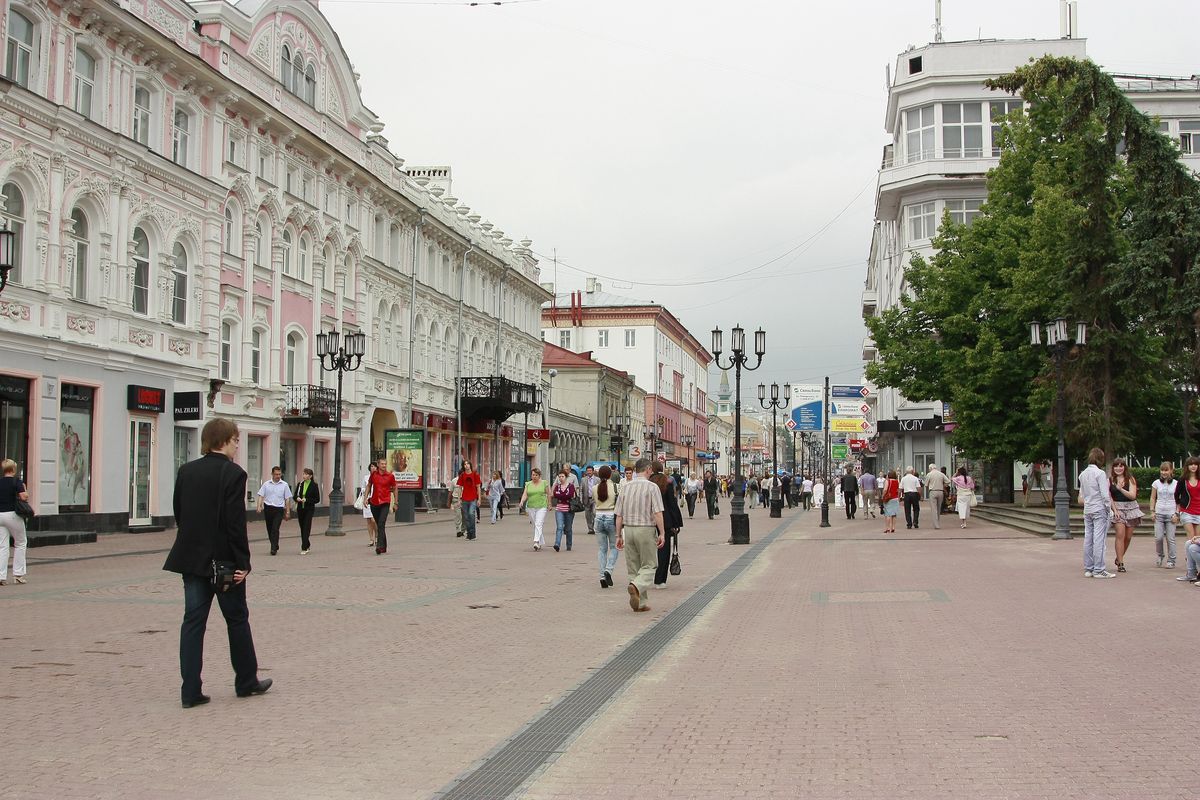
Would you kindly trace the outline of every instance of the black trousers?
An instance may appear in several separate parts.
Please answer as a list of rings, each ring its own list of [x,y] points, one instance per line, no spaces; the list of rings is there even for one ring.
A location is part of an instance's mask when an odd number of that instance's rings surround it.
[[[907,527],[919,527],[920,503],[920,492],[905,492],[903,498],[906,523]]]
[[[802,508],[805,510],[809,510],[812,493],[810,492],[801,492],[801,498]]]
[[[308,550],[310,547],[310,537],[313,517],[316,509],[308,508],[306,504],[297,510],[297,516],[301,538],[301,546],[302,550]]]
[[[694,514],[697,497],[696,493],[688,493],[686,496],[686,500],[689,517],[690,519]]]
[[[373,518],[375,521],[377,529],[376,546],[377,551],[386,553],[387,547],[386,532],[385,528],[390,507],[390,503],[383,503],[378,505],[374,504],[370,506]]]
[[[284,515],[284,508],[267,505],[264,504],[263,513],[272,552],[279,549],[280,528]]]
[[[716,512],[717,498],[714,494],[706,493],[706,501],[709,520],[714,518]]]
[[[257,683],[257,660],[248,619],[245,582],[236,585],[228,592],[216,594],[207,576],[185,575],[183,579],[185,599],[185,608],[180,637],[180,667],[182,680],[181,699],[185,702],[195,699],[202,693],[202,680],[203,644],[212,601],[215,595],[227,625],[230,655],[235,674],[235,692],[249,692]]]
[[[669,566],[673,547],[676,546],[678,537],[678,529],[668,529],[665,539],[663,547],[658,549],[658,565],[655,574],[655,585],[661,585],[666,584],[669,572]]]
[[[853,518],[857,510],[857,493],[851,494],[847,494],[843,493],[843,497],[847,519]]]

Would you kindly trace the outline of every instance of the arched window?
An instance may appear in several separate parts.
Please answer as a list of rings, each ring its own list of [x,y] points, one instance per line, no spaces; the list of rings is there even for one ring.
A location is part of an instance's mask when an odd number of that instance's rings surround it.
[[[262,329],[255,327],[252,331],[250,355],[250,381],[256,386],[260,385],[262,374],[262,355],[263,333]]]
[[[304,80],[304,95],[303,99],[311,106],[315,106],[315,100],[316,82],[314,65],[310,62],[305,69]]]
[[[307,234],[302,234],[300,238],[298,250],[298,267],[297,274],[300,280],[305,281],[309,281],[310,242]]]
[[[220,376],[222,380],[230,380],[232,369],[233,339],[232,324],[225,320],[221,325],[220,358]]]
[[[9,275],[9,280],[15,283],[19,283],[21,279],[23,242],[25,230],[24,199],[20,188],[14,183],[8,183],[3,186],[2,192],[4,204],[2,216],[8,230],[14,232],[13,243],[13,267]]]
[[[7,30],[6,68],[5,73],[9,80],[23,87],[28,88],[33,65],[35,27],[33,22],[22,14],[10,7]]]
[[[150,251],[148,238],[142,227],[136,227],[133,233],[134,250],[133,261],[133,283],[132,310],[136,313],[145,315],[149,313],[150,261]]]
[[[224,252],[232,254],[237,254],[235,248],[238,243],[236,235],[237,231],[236,226],[236,215],[234,206],[232,202],[226,204],[224,212]]]
[[[284,275],[292,275],[292,235],[290,229],[285,229],[282,234],[281,239],[282,267],[282,271]]]
[[[174,246],[173,252],[174,260],[173,270],[172,313],[172,320],[176,323],[183,325],[187,323],[188,304],[187,300],[188,286],[188,256],[182,244],[177,242]]]
[[[264,266],[263,259],[263,254],[269,244],[266,240],[266,228],[261,217],[255,222],[255,231],[254,254],[253,262],[255,266]]]
[[[76,112],[90,119],[93,113],[93,96],[95,88],[96,72],[96,60],[90,53],[77,46],[75,55],[74,76],[74,108]]]
[[[88,220],[82,209],[77,208],[72,211],[70,219],[72,224],[70,237],[74,245],[75,254],[74,273],[71,277],[72,294],[76,300],[87,300],[88,277],[90,269],[88,240],[89,232]]]
[[[187,112],[181,109],[177,109],[174,115],[172,159],[177,165],[188,167],[190,144],[190,118]]]
[[[304,63],[302,55],[298,51],[293,54],[292,71],[292,84],[291,91],[298,96],[302,96],[303,91],[304,71]]]
[[[292,386],[306,381],[303,361],[301,337],[297,332],[287,334],[285,352],[285,383]]]
[[[401,251],[401,232],[398,225],[392,223],[389,233],[389,243],[390,247],[389,258],[389,262],[392,267],[398,270],[400,269]]]
[[[291,52],[289,46],[284,44],[281,52],[280,71],[280,79],[285,89],[289,91],[293,91],[291,56]]]
[[[135,88],[132,133],[133,138],[142,145],[149,146],[150,142],[152,114],[151,105],[151,93],[147,87],[139,85]]]
[[[374,224],[372,253],[375,258],[382,262],[386,252],[385,236],[387,231],[386,222],[385,218],[381,215],[374,217]]]

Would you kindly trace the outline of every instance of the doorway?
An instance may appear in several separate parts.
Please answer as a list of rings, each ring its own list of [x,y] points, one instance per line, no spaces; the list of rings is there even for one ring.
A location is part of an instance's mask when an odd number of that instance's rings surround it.
[[[130,419],[129,470],[130,486],[129,503],[130,525],[149,525],[152,521],[150,506],[154,423],[150,420]]]

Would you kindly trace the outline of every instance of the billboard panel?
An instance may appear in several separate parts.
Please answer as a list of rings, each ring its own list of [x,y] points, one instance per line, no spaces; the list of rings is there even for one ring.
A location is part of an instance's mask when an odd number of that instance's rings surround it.
[[[799,432],[815,432],[822,431],[824,426],[824,387],[820,385],[805,385],[793,384],[791,400],[791,420],[795,423],[795,427],[790,429]]]
[[[398,490],[420,490],[425,488],[424,477],[424,431],[419,429],[393,429],[384,431],[384,446],[387,462],[397,482]]]

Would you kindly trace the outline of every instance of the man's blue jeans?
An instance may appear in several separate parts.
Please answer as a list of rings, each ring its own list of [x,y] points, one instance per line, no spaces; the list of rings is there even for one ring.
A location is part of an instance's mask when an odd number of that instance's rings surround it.
[[[476,536],[476,510],[479,502],[477,501],[462,501],[462,513],[464,521],[467,539],[474,539]]]
[[[600,577],[603,578],[606,572],[611,574],[619,557],[619,552],[616,546],[615,514],[598,513],[595,518],[595,530],[598,547],[598,558]]]
[[[1097,512],[1084,512],[1084,566],[1086,571],[1097,572],[1104,571],[1106,567],[1106,541],[1109,525],[1109,511],[1105,509]]]
[[[573,525],[574,512],[568,511],[556,511],[556,528],[555,547],[558,548],[561,544],[564,533],[566,537],[566,546],[568,550],[572,549],[573,535],[572,527]]]
[[[231,661],[235,672],[235,692],[248,692],[257,685],[257,660],[248,619],[245,582],[236,585],[228,592],[216,593],[207,577],[184,574],[183,579],[185,598],[185,609],[180,638],[180,663],[182,682],[181,699],[186,702],[194,699],[202,693],[202,679],[203,643],[212,601],[215,594],[227,625]]]

